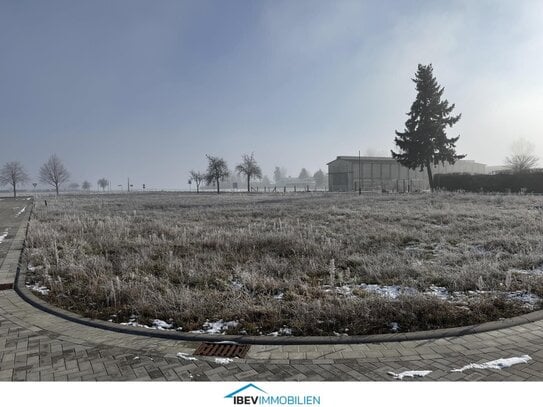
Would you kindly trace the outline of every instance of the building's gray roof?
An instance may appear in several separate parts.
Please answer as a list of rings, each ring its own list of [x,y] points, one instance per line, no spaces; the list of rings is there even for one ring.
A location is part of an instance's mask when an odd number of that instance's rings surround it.
[[[360,156],[337,156],[336,159],[326,164],[328,165],[335,161],[339,160],[356,161],[361,160],[370,161],[368,160],[377,161],[388,161],[392,160],[396,161],[391,157],[382,157],[368,156],[364,156],[358,157]]]
[[[359,157],[360,156],[337,156],[336,159],[326,164],[328,165],[338,160],[353,161],[358,161],[359,159],[362,161],[396,161],[393,157],[389,157],[363,156]],[[459,161],[467,163],[476,163],[474,160],[467,160],[463,159],[461,160],[457,160]]]

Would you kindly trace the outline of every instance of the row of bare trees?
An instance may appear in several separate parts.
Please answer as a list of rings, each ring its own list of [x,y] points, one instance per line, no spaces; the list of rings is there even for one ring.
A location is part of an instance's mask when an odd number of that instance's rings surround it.
[[[70,179],[70,175],[60,159],[54,154],[40,167],[38,178],[41,182],[49,185],[55,188],[57,196],[59,193],[59,189],[60,185],[66,182]],[[16,161],[12,161],[5,164],[0,170],[0,185],[8,185],[12,186],[14,198],[17,196],[17,188],[20,186],[30,182],[30,178],[26,171],[20,162]],[[35,186],[38,184],[32,184]]]
[[[197,193],[199,193],[200,187],[204,182],[208,185],[215,184],[218,193],[220,193],[220,182],[225,180],[230,175],[230,171],[226,162],[223,158],[209,155],[205,155],[208,161],[208,167],[205,173],[199,171],[191,170],[189,173],[190,176],[189,181],[194,183],[196,187]],[[238,174],[243,175],[247,178],[247,191],[250,192],[250,185],[251,179],[262,179],[262,171],[255,158],[253,153],[249,154],[242,154],[242,162],[235,167],[235,170]]]

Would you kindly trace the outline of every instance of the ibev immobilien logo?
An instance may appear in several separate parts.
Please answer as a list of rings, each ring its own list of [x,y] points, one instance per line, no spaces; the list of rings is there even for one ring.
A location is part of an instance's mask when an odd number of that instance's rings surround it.
[[[320,405],[320,396],[314,395],[275,394],[271,395],[269,394],[261,388],[251,383],[250,383],[225,396],[226,399],[232,399],[234,405]]]

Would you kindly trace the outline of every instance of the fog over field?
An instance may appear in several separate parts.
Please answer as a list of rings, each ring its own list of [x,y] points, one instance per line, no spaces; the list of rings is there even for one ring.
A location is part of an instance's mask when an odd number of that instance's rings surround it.
[[[444,97],[456,105],[455,113],[462,113],[462,118],[449,132],[449,136],[461,135],[456,150],[470,159],[491,165],[502,165],[512,142],[521,137],[533,143],[535,155],[543,156],[543,84],[540,77],[543,70],[543,4],[539,1],[454,1],[444,2],[284,1],[255,2],[173,1],[105,1],[80,2],[53,0],[45,2],[1,1],[0,6],[0,82],[0,163],[20,160],[34,180],[42,163],[54,152],[63,160],[74,182],[95,181],[105,176],[115,187],[130,178],[135,185],[147,184],[149,188],[186,188],[189,169],[206,170],[205,153],[223,157],[232,170],[244,153],[254,153],[265,175],[272,177],[275,166],[286,167],[288,175],[297,176],[303,166],[313,173],[338,155],[373,154],[390,155],[395,130],[401,130],[415,95],[412,79],[419,63],[433,65],[438,82],[445,87]]]

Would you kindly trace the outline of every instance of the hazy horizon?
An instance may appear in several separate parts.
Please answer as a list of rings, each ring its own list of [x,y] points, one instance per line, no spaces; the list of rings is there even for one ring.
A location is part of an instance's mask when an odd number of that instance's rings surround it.
[[[239,1],[92,1],[1,1],[0,5],[0,79],[0,166],[9,161],[20,161],[34,180],[40,167],[53,152],[61,158],[76,183],[89,180],[95,189],[97,179],[104,177],[124,186],[128,176],[136,187],[186,189],[189,169],[206,170],[205,153],[224,157],[232,171],[243,153],[253,153],[270,180],[275,166],[284,167],[295,177],[303,166],[313,173],[337,156],[362,154],[387,155],[393,146],[394,130],[402,130],[415,93],[413,78],[418,63],[432,63],[438,82],[445,87],[444,97],[456,105],[455,113],[462,113],[461,121],[448,132],[449,136],[461,135],[456,152],[488,165],[502,165],[514,141],[521,137],[535,144],[535,155],[543,156],[543,138],[537,134],[543,123],[543,84],[540,77],[543,66],[543,3],[536,1],[452,1],[445,4],[426,1],[405,2]]]

